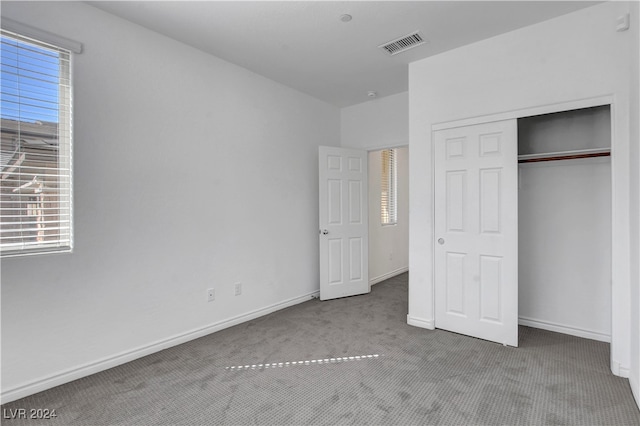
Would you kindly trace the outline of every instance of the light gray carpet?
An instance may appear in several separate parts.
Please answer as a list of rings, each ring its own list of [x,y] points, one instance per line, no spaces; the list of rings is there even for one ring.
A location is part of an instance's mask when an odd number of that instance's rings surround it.
[[[433,331],[407,326],[407,273],[374,286],[372,294],[324,302],[313,300],[56,388],[3,406],[3,410],[22,408],[56,408],[57,419],[38,422],[4,419],[2,424],[91,425],[139,425],[334,424],[569,425],[640,425],[640,415],[626,380],[613,376],[609,369],[609,344],[525,327],[520,327],[520,347],[515,349],[443,331]]]

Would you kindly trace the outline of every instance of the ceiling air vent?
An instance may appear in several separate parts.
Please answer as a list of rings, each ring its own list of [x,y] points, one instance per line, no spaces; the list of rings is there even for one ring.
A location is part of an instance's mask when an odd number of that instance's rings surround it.
[[[378,47],[382,49],[386,52],[391,55],[395,55],[397,54],[426,43],[426,41],[418,30],[415,32],[410,34],[394,40],[379,46]]]

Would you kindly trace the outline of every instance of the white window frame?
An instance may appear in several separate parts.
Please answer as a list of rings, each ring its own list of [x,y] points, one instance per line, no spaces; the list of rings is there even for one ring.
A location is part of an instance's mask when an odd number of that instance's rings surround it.
[[[50,156],[55,151],[55,162],[37,166],[27,165],[30,157],[39,159],[32,146],[28,147],[25,139],[37,140],[25,130],[39,122],[23,118],[21,111],[17,117],[2,119],[3,140],[7,141],[11,132],[15,135],[17,151],[13,156],[3,150],[3,157],[7,157],[0,174],[4,200],[9,200],[12,192],[16,198],[0,204],[2,214],[0,218],[1,236],[6,237],[0,239],[0,258],[48,253],[72,252],[73,246],[73,148],[72,67],[73,53],[81,53],[82,44],[10,20],[2,17],[2,36],[29,45],[57,54],[60,62],[58,78],[57,121],[51,124],[55,126],[52,140],[56,140],[57,150],[42,151]],[[20,86],[16,94],[2,93],[16,106],[27,104],[26,97],[21,94],[29,86]],[[50,196],[38,195],[37,189],[22,202],[20,187],[29,189],[30,185],[44,188],[40,193]],[[19,66],[16,75],[29,68]],[[33,182],[24,182],[30,178],[33,173]],[[40,54],[34,50],[33,54],[37,58]],[[19,178],[20,186],[15,186]],[[40,99],[36,94],[36,102]]]

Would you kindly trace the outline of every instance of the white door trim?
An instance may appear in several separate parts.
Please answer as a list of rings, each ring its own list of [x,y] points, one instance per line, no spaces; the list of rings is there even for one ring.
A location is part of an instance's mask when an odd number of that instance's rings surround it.
[[[586,108],[607,105],[612,105],[614,100],[613,96],[599,96],[601,97],[590,98],[555,104],[538,106],[524,109],[509,111],[501,113],[475,117],[447,122],[438,123],[432,124],[432,131],[442,130],[452,128],[480,124],[497,121],[501,121],[526,117]]]

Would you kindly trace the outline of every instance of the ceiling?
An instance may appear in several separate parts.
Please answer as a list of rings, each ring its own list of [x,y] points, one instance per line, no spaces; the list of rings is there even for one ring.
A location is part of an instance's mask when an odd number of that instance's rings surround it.
[[[343,2],[321,1],[90,1],[96,7],[187,44],[339,107],[343,107],[368,101],[367,91],[375,91],[380,98],[408,90],[408,63],[417,60],[590,6],[599,2],[557,1],[412,1],[351,1]],[[384,53],[378,46],[408,34],[419,29],[428,43],[394,56]],[[340,21],[341,14],[350,14],[353,19],[349,22]]]

